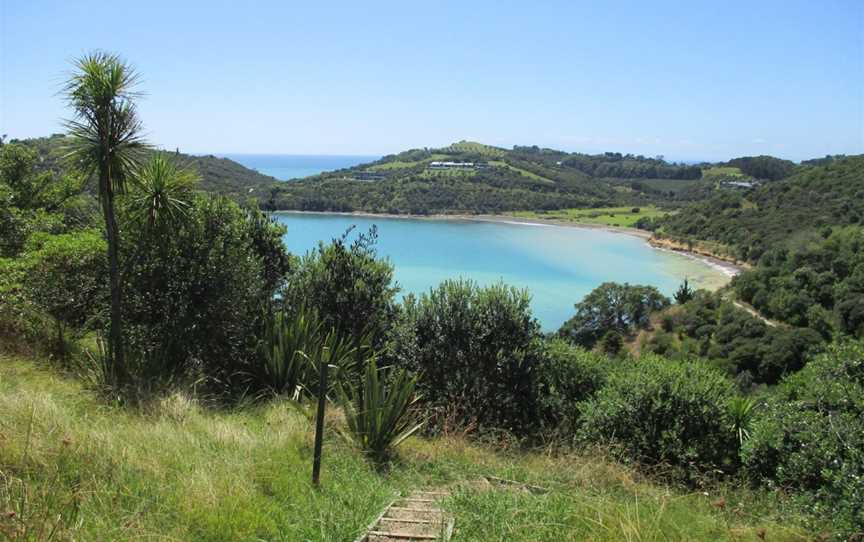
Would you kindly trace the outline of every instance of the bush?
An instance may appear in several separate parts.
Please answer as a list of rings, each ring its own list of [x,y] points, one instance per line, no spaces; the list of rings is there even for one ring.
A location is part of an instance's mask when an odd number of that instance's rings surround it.
[[[387,371],[378,369],[374,358],[367,362],[362,382],[356,387],[340,381],[338,391],[339,402],[345,414],[349,435],[363,450],[367,452],[379,463],[388,460],[394,448],[420,429],[423,423],[415,423],[410,414],[410,410],[417,400],[414,391],[417,379],[406,371],[398,369],[388,376]]]
[[[393,283],[393,266],[389,261],[377,258],[375,248],[377,234],[374,228],[368,233],[359,235],[350,245],[347,240],[351,230],[329,244],[323,244],[303,257],[297,268],[291,274],[283,296],[286,308],[293,311],[303,307],[316,311],[327,326],[334,328],[342,335],[349,335],[356,340],[369,336],[375,348],[380,347],[395,317],[395,299],[398,289]]]
[[[430,427],[440,429],[451,419],[460,425],[475,422],[482,428],[506,430],[518,435],[524,435],[537,428],[536,408],[532,385],[533,373],[542,356],[539,325],[531,314],[527,292],[499,284],[483,288],[468,280],[446,281],[420,298],[408,297],[404,305],[405,314],[390,354],[401,364],[420,374],[419,386],[425,397],[427,406],[435,412]]]
[[[742,450],[743,464],[751,477],[772,487],[797,489],[805,492],[804,501],[814,516],[831,517],[840,538],[864,531],[864,345],[858,343],[832,347],[829,352],[812,361],[800,372],[786,379],[766,408],[756,416],[751,433]]]
[[[682,467],[713,468],[727,463],[737,450],[734,433],[729,424],[727,406],[733,395],[731,384],[719,372],[699,363],[680,363],[653,356],[644,356],[638,361],[630,362],[612,372],[606,385],[592,398],[579,406],[582,412],[580,436],[588,443],[611,444],[627,458],[646,464],[665,464]]]
[[[540,419],[546,428],[553,429],[559,428],[572,435],[578,420],[580,402],[588,399],[605,384],[610,369],[610,360],[605,357],[571,345],[561,339],[552,339],[546,342],[546,349],[543,362],[537,365],[534,376],[534,385]],[[561,424],[567,424],[567,428],[561,428]]]
[[[140,377],[172,377],[192,371],[199,372],[230,390],[235,377],[249,373],[256,359],[259,334],[275,293],[272,274],[275,267],[284,277],[288,260],[281,240],[282,228],[269,221],[257,220],[257,211],[247,211],[225,198],[200,197],[193,200],[184,218],[173,225],[169,235],[150,236],[144,229],[146,225],[128,220],[121,250],[126,276],[124,313],[129,353],[137,358],[135,362]]]
[[[56,324],[59,353],[64,354],[64,330],[67,326],[82,327],[107,304],[106,280],[107,276],[106,246],[102,235],[97,231],[89,230],[84,232],[57,235],[37,234],[28,241],[25,259],[26,274],[25,283],[26,295],[34,304],[53,318]]]

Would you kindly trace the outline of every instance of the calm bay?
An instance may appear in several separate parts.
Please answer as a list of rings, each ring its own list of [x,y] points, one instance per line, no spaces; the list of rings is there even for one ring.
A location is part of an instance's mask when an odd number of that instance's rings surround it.
[[[300,255],[316,247],[319,241],[327,242],[354,226],[355,232],[367,230],[374,225],[378,232],[378,255],[389,258],[395,267],[395,277],[401,289],[400,295],[426,292],[448,278],[469,278],[485,286],[500,281],[519,288],[527,288],[532,296],[532,308],[544,331],[554,331],[574,313],[573,305],[602,282],[612,281],[655,286],[666,295],[671,295],[686,277],[694,286],[715,289],[729,281],[728,273],[703,261],[681,254],[655,249],[640,237],[602,229],[455,218],[412,218],[316,213],[281,212],[273,215],[289,229],[284,241],[291,252]]]

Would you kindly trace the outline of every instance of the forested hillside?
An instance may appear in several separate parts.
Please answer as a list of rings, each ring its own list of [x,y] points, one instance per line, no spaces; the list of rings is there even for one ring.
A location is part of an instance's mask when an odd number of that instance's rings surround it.
[[[494,213],[522,210],[551,210],[578,207],[597,207],[613,205],[636,205],[675,200],[674,194],[701,178],[700,167],[669,163],[662,159],[612,153],[589,155],[532,147],[501,148],[464,141],[439,149],[415,149],[387,156],[378,161],[278,186],[266,204],[269,208],[326,211],[357,211],[418,214],[455,212]],[[652,181],[662,182],[655,186]]]
[[[649,227],[661,235],[685,242],[711,241],[718,243],[738,258],[756,262],[771,248],[797,249],[822,236],[828,227],[860,225],[864,219],[864,156],[854,156],[833,160],[818,166],[799,166],[799,171],[787,179],[766,183],[751,190],[716,192],[706,201],[693,204],[675,215],[660,219]]]
[[[270,188],[279,181],[271,177],[245,167],[232,160],[211,155],[199,156],[186,154],[176,151],[172,153],[180,164],[198,173],[201,178],[197,188],[203,191],[238,198],[254,197],[261,198],[263,193],[269,193]],[[37,138],[11,142],[18,142],[38,151],[39,167],[59,172],[64,169],[63,159],[67,152],[64,147],[68,142],[63,134],[56,134],[49,137]]]

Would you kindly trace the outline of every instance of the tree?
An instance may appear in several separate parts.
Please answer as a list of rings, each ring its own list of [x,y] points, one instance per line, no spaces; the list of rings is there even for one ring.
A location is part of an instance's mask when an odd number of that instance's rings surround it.
[[[36,234],[28,241],[27,255],[25,259],[27,277],[25,281],[28,296],[39,307],[52,316],[56,324],[57,340],[57,350],[61,357],[65,356],[64,327],[69,326],[84,326],[90,318],[94,317],[103,305],[104,296],[105,244],[98,230],[85,231],[58,235]]]
[[[575,304],[576,315],[566,322],[559,331],[559,336],[579,345],[590,348],[609,331],[617,331],[623,334],[629,333],[632,329],[647,326],[651,313],[666,308],[670,301],[654,287],[607,282],[600,285],[585,297],[582,302]]]
[[[673,296],[677,304],[683,304],[693,299],[694,295],[694,292],[692,288],[690,288],[689,283],[687,277],[682,284]]]
[[[156,153],[147,164],[132,176],[136,188],[130,196],[129,209],[132,217],[145,225],[146,230],[152,231],[176,222],[185,215],[191,204],[195,184],[199,181],[199,177],[195,172],[179,167],[163,153]]]
[[[139,378],[149,380],[156,377],[209,376],[208,383],[230,393],[239,390],[232,385],[244,380],[256,366],[256,357],[268,306],[282,283],[289,260],[281,237],[286,230],[273,222],[258,219],[258,211],[244,209],[229,199],[198,195],[191,199],[182,219],[171,225],[162,224],[163,233],[157,236],[148,233],[148,223],[121,213],[126,233],[121,244],[124,278],[124,313],[125,340],[136,356],[134,369]],[[132,211],[124,204],[122,211]]]
[[[119,258],[119,233],[114,204],[115,195],[125,191],[126,184],[145,145],[141,133],[142,129],[133,99],[138,95],[134,90],[138,78],[132,67],[113,54],[95,52],[84,56],[74,62],[75,71],[65,85],[65,96],[75,115],[66,124],[71,140],[69,156],[87,175],[97,175],[99,196],[105,224],[108,252],[111,301],[108,358],[117,376],[122,378],[126,370],[123,347],[122,320],[122,293]]]

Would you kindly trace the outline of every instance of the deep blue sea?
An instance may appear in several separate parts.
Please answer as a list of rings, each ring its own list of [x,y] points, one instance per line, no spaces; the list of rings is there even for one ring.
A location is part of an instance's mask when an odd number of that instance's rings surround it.
[[[220,154],[219,156],[231,159],[246,167],[281,180],[293,180],[318,174],[322,172],[345,168],[377,160],[381,156],[337,155],[295,155],[273,154]]]
[[[545,332],[555,330],[574,313],[573,305],[602,282],[611,281],[653,285],[670,296],[686,277],[696,286],[715,288],[728,282],[728,276],[716,268],[688,256],[652,248],[642,238],[598,229],[476,221],[464,219],[414,219],[307,213],[276,213],[277,219],[288,227],[285,243],[291,252],[300,255],[317,246],[319,241],[327,242],[339,236],[354,224],[360,232],[374,225],[378,228],[378,253],[391,259],[395,267],[395,277],[403,293],[423,293],[448,278],[466,277],[486,285],[499,281],[531,291],[533,311]]]

